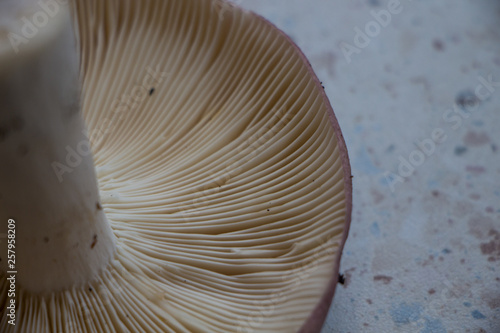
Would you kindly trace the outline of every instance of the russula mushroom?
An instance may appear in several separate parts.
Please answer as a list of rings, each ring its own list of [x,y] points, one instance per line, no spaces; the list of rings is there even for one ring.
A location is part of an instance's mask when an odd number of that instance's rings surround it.
[[[16,222],[16,327],[8,324],[9,287],[5,236],[1,243],[0,304],[1,332],[319,332],[330,304],[337,280],[340,256],[350,223],[351,199],[350,166],[340,130],[325,93],[304,56],[290,39],[264,19],[220,0],[77,0],[69,6],[60,1],[0,1],[0,232],[6,235],[8,218]]]

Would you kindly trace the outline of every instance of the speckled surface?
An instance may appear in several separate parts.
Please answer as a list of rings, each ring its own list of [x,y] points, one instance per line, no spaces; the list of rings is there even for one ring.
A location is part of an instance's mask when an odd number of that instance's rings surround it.
[[[337,332],[417,332],[422,333],[500,332],[500,2],[495,0],[398,1],[368,0],[332,1],[320,0],[238,0],[233,1],[262,15],[289,34],[304,52],[324,85],[343,131],[351,158],[354,192],[353,219],[341,266],[346,279],[344,286],[339,285],[322,333]],[[379,17],[381,24],[374,17],[383,10],[392,14]]]

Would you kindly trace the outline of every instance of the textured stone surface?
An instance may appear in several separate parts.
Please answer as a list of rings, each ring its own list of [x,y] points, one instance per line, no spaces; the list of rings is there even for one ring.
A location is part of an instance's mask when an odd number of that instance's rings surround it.
[[[358,0],[342,1],[310,0],[237,0],[235,2],[264,16],[292,37],[305,53],[326,89],[343,131],[349,151],[353,170],[354,204],[351,232],[345,248],[341,269],[346,279],[344,286],[339,285],[323,332],[414,332],[425,333],[500,332],[500,15],[500,3],[494,0],[477,2],[463,0],[429,1],[409,1]]]

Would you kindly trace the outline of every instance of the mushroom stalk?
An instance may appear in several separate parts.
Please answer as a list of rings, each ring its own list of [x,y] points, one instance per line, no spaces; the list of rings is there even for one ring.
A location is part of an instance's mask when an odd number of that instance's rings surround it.
[[[41,2],[29,1],[7,1],[0,5],[0,30],[9,32],[0,36],[0,233],[7,234],[7,219],[15,220],[15,245],[17,284],[25,290],[35,293],[48,293],[78,286],[94,279],[109,263],[115,253],[115,240],[109,224],[101,206],[92,156],[81,113],[80,100],[79,57],[69,7],[63,4],[51,8],[53,15],[39,7]],[[7,264],[5,238],[0,240],[0,263],[3,273],[12,270]],[[44,22],[42,12],[48,19]]]

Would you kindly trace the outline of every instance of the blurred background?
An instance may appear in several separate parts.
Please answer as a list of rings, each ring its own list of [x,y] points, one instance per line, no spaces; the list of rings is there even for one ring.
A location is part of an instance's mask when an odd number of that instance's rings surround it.
[[[341,0],[233,0],[239,5],[262,15],[288,34],[305,53],[325,88],[340,124],[349,150],[353,177],[354,201],[352,225],[341,263],[345,284],[338,287],[322,333],[394,332],[445,333],[500,333],[500,1],[445,0],[441,1],[419,0]]]

